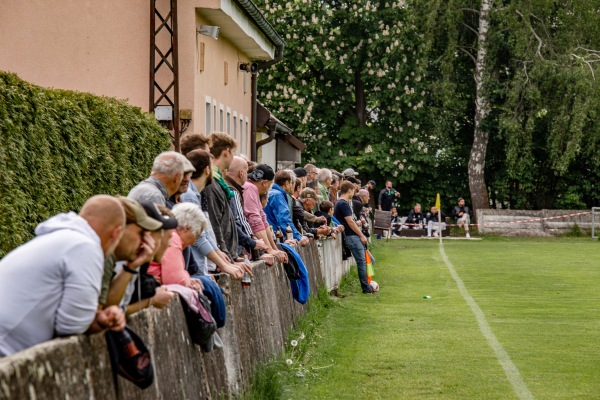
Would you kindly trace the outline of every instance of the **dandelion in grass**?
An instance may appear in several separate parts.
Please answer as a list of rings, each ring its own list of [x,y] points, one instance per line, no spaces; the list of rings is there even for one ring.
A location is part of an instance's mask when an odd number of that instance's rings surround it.
[[[296,340],[292,340],[290,343],[292,347],[296,347],[298,345],[298,341]]]
[[[305,335],[303,332],[300,337],[301,340],[305,339]]]
[[[293,363],[294,362],[290,359],[287,359],[286,362],[287,365],[292,365]]]

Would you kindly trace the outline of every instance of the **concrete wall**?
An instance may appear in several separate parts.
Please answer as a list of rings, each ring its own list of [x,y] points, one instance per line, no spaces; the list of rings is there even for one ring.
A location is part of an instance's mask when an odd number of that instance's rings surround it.
[[[545,236],[554,236],[566,233],[573,229],[575,223],[582,229],[591,231],[592,225],[592,218],[591,211],[587,210],[502,210],[490,209],[490,210],[477,210],[478,232],[484,234],[490,234],[508,236],[530,236],[534,237]],[[600,228],[600,221],[596,220],[596,231]],[[563,216],[567,216],[564,218],[558,218]]]
[[[143,391],[120,377],[115,385],[103,335],[79,336],[53,340],[0,360],[0,400],[17,399],[190,399],[221,398],[240,393],[247,384],[255,367],[283,350],[289,330],[308,307],[293,301],[286,275],[281,265],[270,267],[261,264],[256,267],[252,286],[243,289],[239,281],[231,281],[228,276],[220,276],[219,285],[224,288],[228,312],[226,326],[218,331],[225,345],[222,350],[204,353],[191,342],[179,300],[175,301],[165,310],[150,309],[142,311],[129,319],[128,323],[141,336],[152,353],[155,373],[154,385]],[[330,239],[314,242],[299,250],[309,272],[312,293],[328,279],[338,279],[327,283],[336,286],[348,264],[343,265],[331,252],[341,251],[341,236],[334,240]]]

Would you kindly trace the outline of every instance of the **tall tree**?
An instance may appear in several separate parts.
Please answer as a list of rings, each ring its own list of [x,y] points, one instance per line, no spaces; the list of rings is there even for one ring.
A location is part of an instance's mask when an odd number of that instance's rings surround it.
[[[278,31],[285,32],[286,52],[283,62],[275,65],[259,77],[260,99],[294,128],[296,132],[308,145],[307,156],[319,165],[332,167],[342,170],[348,167],[358,168],[362,177],[378,179],[391,178],[396,183],[412,183],[403,189],[405,196],[408,188],[415,188],[411,194],[434,201],[436,186],[429,186],[427,191],[420,191],[420,180],[432,180],[439,142],[427,117],[428,96],[425,75],[427,64],[421,44],[423,40],[409,2],[402,0],[389,1],[381,0],[292,0],[285,2],[270,0],[262,0],[261,6]]]

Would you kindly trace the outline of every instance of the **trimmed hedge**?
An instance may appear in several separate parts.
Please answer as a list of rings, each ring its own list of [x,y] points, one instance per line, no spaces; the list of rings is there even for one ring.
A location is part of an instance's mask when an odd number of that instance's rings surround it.
[[[13,74],[0,72],[0,228],[0,257],[32,237],[35,226],[52,215],[70,210],[77,211],[90,196],[101,193],[126,195],[131,188],[149,174],[154,156],[170,148],[169,133],[161,127],[152,116],[122,101],[86,93],[44,88],[27,83]]]

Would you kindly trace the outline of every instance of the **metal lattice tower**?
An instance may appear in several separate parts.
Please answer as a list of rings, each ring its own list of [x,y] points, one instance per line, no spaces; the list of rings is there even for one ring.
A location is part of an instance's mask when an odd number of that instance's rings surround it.
[[[172,108],[171,121],[160,121],[164,126],[171,131],[175,151],[179,151],[180,127],[179,92],[178,59],[177,8],[177,0],[150,0],[150,93],[149,100],[150,112],[155,111],[158,106],[167,106]]]

